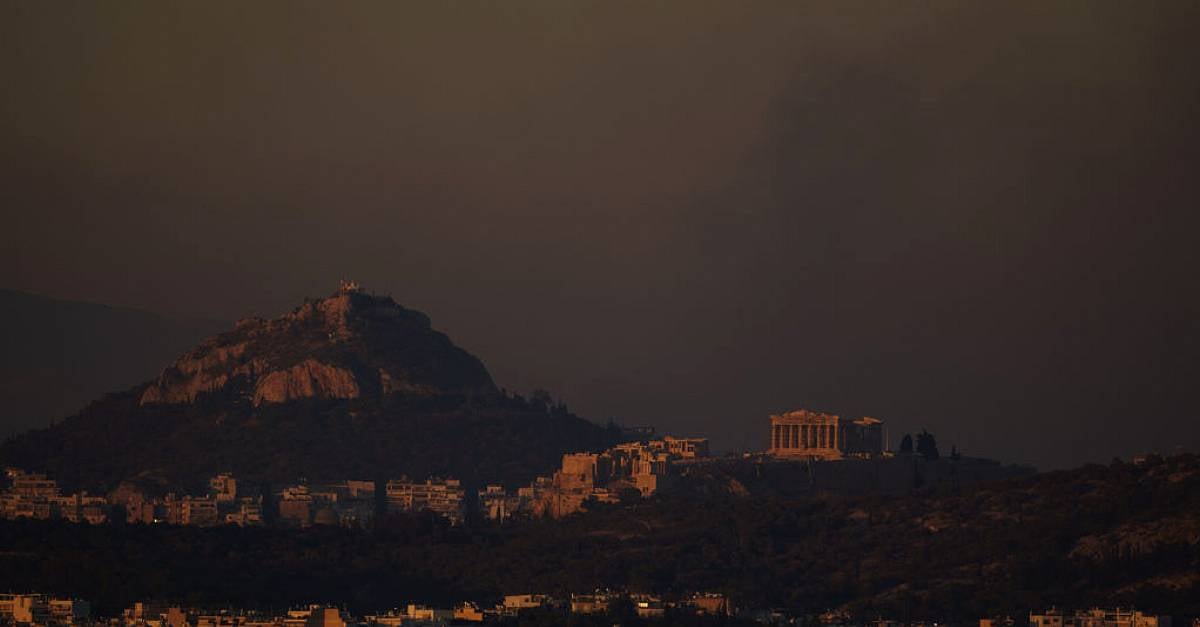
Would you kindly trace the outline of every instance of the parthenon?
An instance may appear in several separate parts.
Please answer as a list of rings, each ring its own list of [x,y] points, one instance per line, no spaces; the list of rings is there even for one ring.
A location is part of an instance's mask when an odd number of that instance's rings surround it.
[[[801,409],[783,414],[770,416],[771,428],[771,442],[769,451],[771,455],[785,457],[802,457],[822,459],[840,459],[848,455],[877,455],[883,452],[882,421],[874,418],[865,417],[854,420],[845,420],[835,415]]]

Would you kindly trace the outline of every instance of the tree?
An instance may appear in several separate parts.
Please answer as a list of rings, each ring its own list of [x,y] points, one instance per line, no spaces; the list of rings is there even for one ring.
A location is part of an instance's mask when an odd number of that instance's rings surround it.
[[[641,501],[642,497],[642,493],[636,488],[628,487],[620,490],[618,496],[622,505],[630,505]]]
[[[539,388],[532,391],[530,400],[536,409],[546,413],[550,413],[553,403],[552,395],[548,391]]]
[[[901,453],[911,454],[913,451],[913,442],[912,438],[910,434],[905,434],[901,441],[899,451]]]
[[[916,452],[927,460],[937,460],[940,456],[937,447],[935,437],[924,429],[917,437],[916,446]]]

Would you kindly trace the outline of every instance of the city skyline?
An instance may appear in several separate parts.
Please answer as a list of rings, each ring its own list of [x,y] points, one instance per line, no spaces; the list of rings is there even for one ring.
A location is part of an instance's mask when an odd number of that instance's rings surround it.
[[[237,2],[0,0],[0,591],[0,627],[442,627],[446,625],[797,625],[825,627],[1200,627],[1200,289],[1200,77],[1190,61],[1200,43],[1200,3],[811,0],[507,0],[503,2],[264,0]]]

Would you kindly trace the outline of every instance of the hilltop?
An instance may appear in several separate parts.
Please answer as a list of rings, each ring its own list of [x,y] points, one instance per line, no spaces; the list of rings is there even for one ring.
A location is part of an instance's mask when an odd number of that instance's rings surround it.
[[[468,481],[525,481],[554,466],[562,452],[600,447],[608,441],[609,433],[543,397],[528,400],[499,390],[482,362],[433,328],[427,315],[350,285],[325,298],[306,301],[291,312],[273,319],[252,318],[238,321],[232,330],[208,338],[166,367],[156,379],[101,398],[59,424],[12,438],[0,445],[0,463],[47,472],[68,486],[104,490],[127,478],[167,488],[194,486],[218,471],[231,471],[251,482],[268,483],[307,478],[377,478],[401,476],[452,475]]]
[[[344,399],[377,398],[395,394],[418,398],[445,396],[496,395],[497,389],[481,361],[452,343],[447,336],[432,329],[427,315],[402,307],[389,297],[366,294],[354,286],[344,286],[338,293],[323,299],[308,301],[285,316],[269,320],[255,318],[239,320],[233,330],[209,339],[177,360],[140,394],[139,405],[194,403],[204,395],[226,399],[249,398],[254,406],[310,398]]]

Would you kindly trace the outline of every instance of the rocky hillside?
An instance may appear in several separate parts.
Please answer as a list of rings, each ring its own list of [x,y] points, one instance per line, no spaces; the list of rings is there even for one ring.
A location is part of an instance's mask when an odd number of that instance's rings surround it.
[[[498,392],[481,361],[453,344],[445,335],[431,329],[429,318],[420,312],[401,307],[390,298],[370,295],[349,287],[328,298],[307,302],[287,315],[269,321],[257,318],[239,320],[234,330],[211,339],[181,357],[141,393],[140,404],[191,404],[204,395],[249,398],[255,406],[311,398],[353,399],[398,394],[420,397],[447,395],[489,395]]]
[[[453,475],[467,480],[520,482],[552,468],[563,451],[597,448],[608,442],[608,432],[543,398],[533,402],[498,391],[482,362],[431,328],[429,317],[384,298],[347,287],[326,298],[310,301],[276,319],[245,319],[178,358],[156,380],[100,399],[58,425],[13,438],[0,445],[0,463],[48,472],[69,486],[104,489],[123,479],[136,478],[169,487],[193,487],[215,472],[232,471],[254,482],[292,481],[299,477],[327,478]]]

